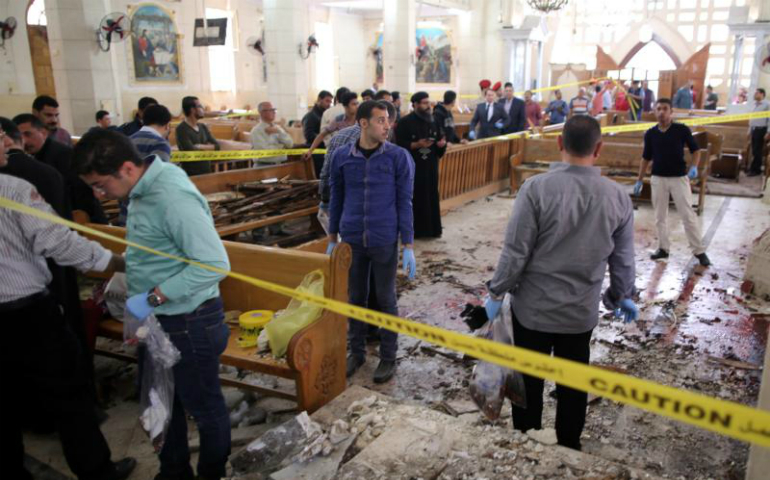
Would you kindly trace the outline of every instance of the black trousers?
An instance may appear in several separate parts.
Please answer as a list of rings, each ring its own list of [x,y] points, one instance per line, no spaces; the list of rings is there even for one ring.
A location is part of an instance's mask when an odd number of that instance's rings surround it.
[[[514,315],[513,319],[514,345],[520,347],[566,359],[588,364],[590,356],[590,342],[592,330],[578,334],[564,334],[540,332],[528,329],[521,325]],[[585,422],[587,403],[587,393],[557,384],[557,407],[555,427],[559,444],[577,450],[581,449],[580,438]],[[525,433],[528,429],[542,429],[542,419],[544,380],[539,378],[523,375],[526,392],[527,409],[513,406],[512,411],[513,427]]]
[[[23,412],[28,412],[27,405],[33,403],[44,409],[42,413],[53,418],[69,468],[81,479],[108,479],[114,472],[114,466],[110,459],[111,453],[106,441],[100,430],[94,410],[94,401],[82,351],[82,345],[70,328],[52,295],[38,297],[28,305],[11,309],[6,305],[0,305],[0,316],[3,320],[3,340],[0,349],[0,377],[4,387],[0,409],[2,445],[0,457],[5,478],[23,479],[32,478],[23,466],[24,452],[22,432]]]
[[[755,127],[751,129],[751,147],[753,160],[750,167],[750,171],[754,173],[761,173],[761,170],[763,162],[764,144],[765,144],[764,138],[768,132],[767,127]]]

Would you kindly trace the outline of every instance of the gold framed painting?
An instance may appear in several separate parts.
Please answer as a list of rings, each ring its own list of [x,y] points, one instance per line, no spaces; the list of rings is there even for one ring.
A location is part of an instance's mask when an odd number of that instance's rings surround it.
[[[180,35],[174,19],[174,11],[153,3],[143,3],[128,6],[129,15],[131,19],[131,32],[129,52],[129,70],[132,83],[146,85],[153,84],[160,85],[179,84],[183,83],[183,77]]]

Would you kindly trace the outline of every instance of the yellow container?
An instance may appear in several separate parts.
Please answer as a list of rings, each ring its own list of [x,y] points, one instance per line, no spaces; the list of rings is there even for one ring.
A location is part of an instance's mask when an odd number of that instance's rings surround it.
[[[237,342],[240,347],[247,348],[256,346],[258,337],[261,330],[266,324],[272,320],[274,312],[266,310],[253,310],[241,314],[239,318],[240,334]]]

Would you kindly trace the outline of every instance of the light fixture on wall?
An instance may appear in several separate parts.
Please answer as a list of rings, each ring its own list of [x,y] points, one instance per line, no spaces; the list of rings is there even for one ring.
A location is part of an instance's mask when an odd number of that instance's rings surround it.
[[[299,54],[302,59],[307,59],[313,53],[315,49],[319,47],[319,45],[313,33],[307,39],[306,45],[300,44],[299,47]]]
[[[553,11],[557,11],[563,8],[568,2],[568,0],[527,0],[527,4],[533,9],[541,12],[547,14]]]
[[[5,41],[13,37],[17,24],[15,17],[8,17],[4,21],[0,21],[0,47],[4,47]]]

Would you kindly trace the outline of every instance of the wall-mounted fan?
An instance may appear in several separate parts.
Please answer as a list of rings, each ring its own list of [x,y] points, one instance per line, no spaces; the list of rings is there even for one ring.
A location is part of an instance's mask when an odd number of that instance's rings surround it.
[[[307,59],[319,46],[319,45],[313,33],[308,38],[306,44],[299,44],[299,54],[302,59]]]
[[[762,72],[770,73],[770,41],[764,44],[761,48],[757,62],[758,62],[758,65]]]
[[[254,37],[250,37],[246,42],[246,46],[249,52],[253,54],[259,54],[263,55],[265,54],[263,42],[261,38]]]
[[[118,12],[107,14],[101,21],[99,27],[96,32],[97,40],[100,49],[105,52],[110,51],[110,44],[122,41],[129,36],[130,32],[129,23],[129,19],[126,14]]]
[[[17,20],[13,17],[8,17],[4,21],[0,21],[0,47],[4,47],[5,41],[13,37],[15,30],[17,26]]]

